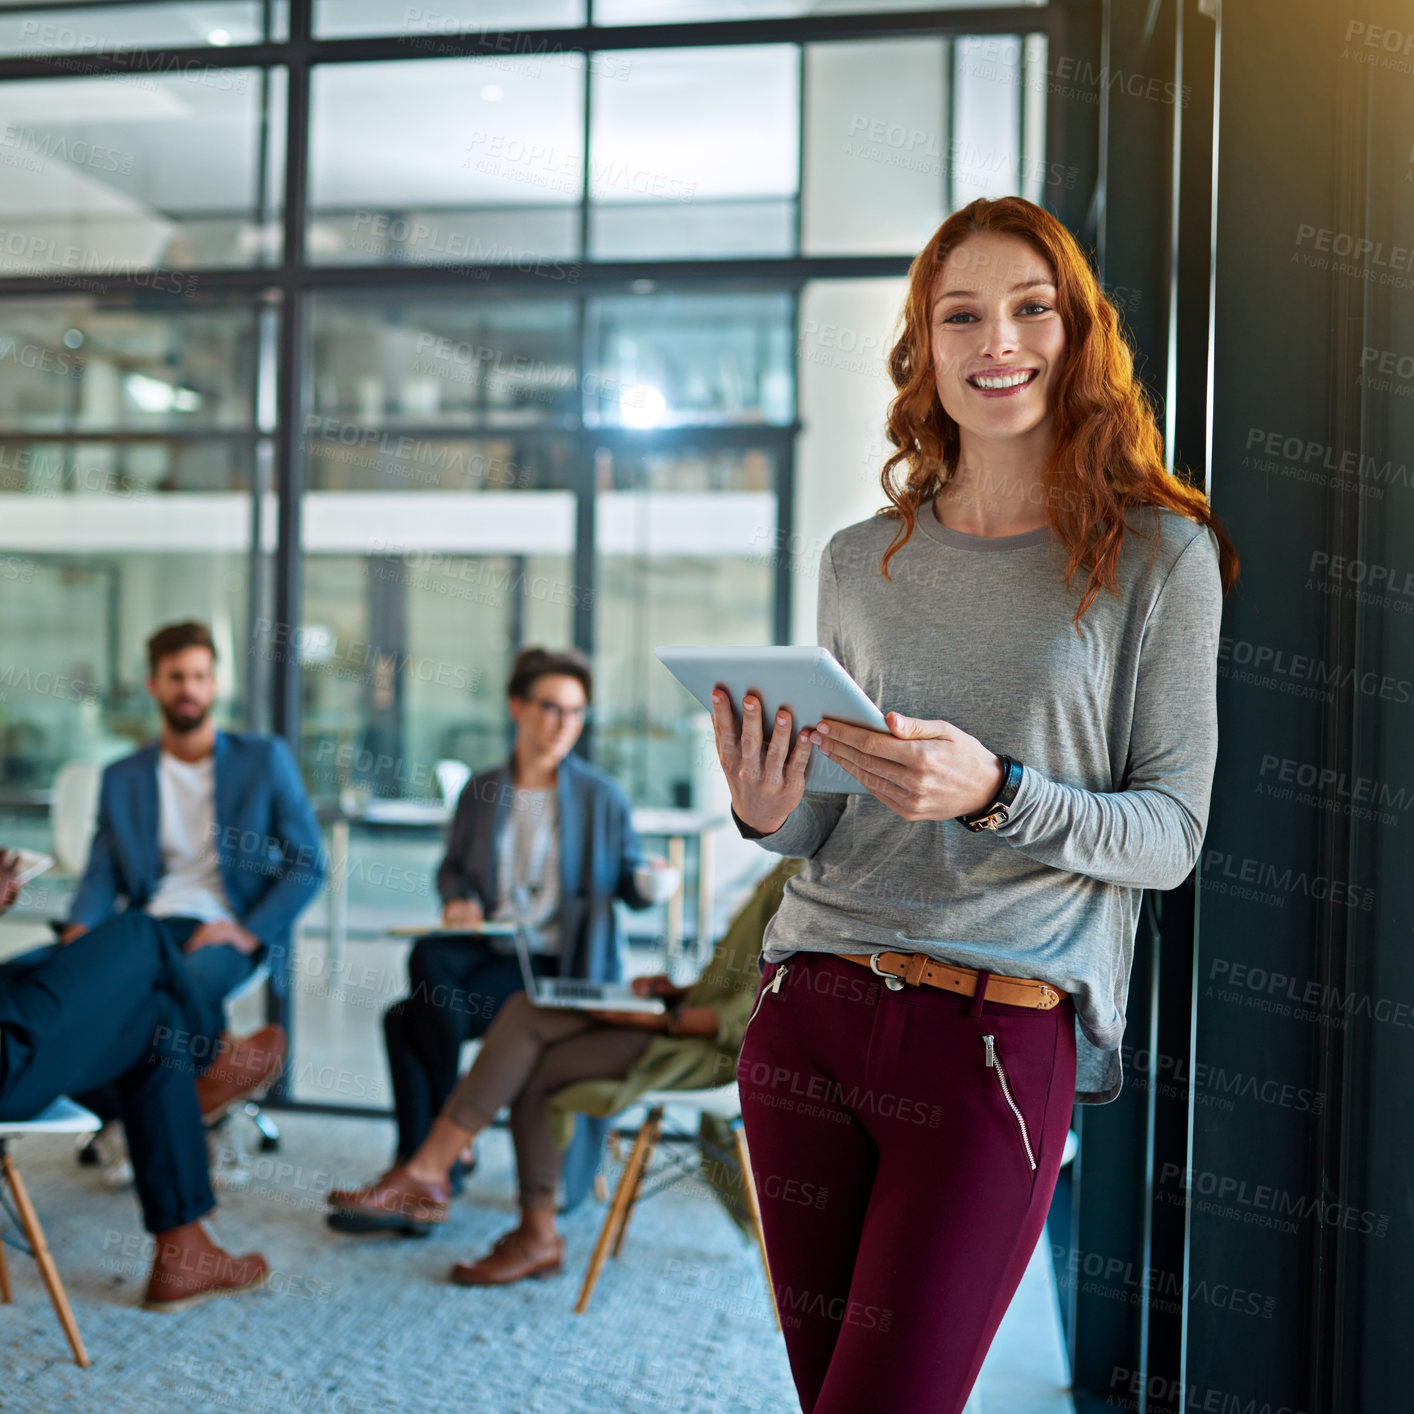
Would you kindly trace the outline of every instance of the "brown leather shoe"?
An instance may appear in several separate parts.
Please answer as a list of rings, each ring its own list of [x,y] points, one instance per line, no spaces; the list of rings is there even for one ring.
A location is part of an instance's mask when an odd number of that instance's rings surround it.
[[[238,1039],[223,1035],[219,1043],[215,1059],[195,1081],[203,1120],[208,1126],[223,1117],[233,1106],[265,1091],[281,1073],[287,1053],[287,1039],[283,1029],[275,1025],[269,1025],[247,1037]]]
[[[173,1311],[184,1309],[212,1297],[236,1294],[258,1288],[265,1283],[270,1269],[266,1260],[257,1253],[236,1257],[215,1246],[200,1222],[194,1222],[153,1236],[156,1247],[151,1273],[142,1305],[146,1310]]]
[[[451,1197],[447,1182],[425,1183],[411,1176],[403,1166],[396,1165],[371,1184],[356,1190],[334,1189],[328,1193],[328,1206],[339,1213],[393,1219],[402,1222],[439,1224],[446,1221]]]
[[[543,1278],[558,1275],[562,1268],[565,1250],[565,1239],[557,1233],[550,1245],[535,1246],[522,1229],[517,1228],[501,1237],[486,1256],[473,1263],[457,1263],[451,1270],[451,1282],[464,1286],[482,1286],[511,1284],[530,1277]]]

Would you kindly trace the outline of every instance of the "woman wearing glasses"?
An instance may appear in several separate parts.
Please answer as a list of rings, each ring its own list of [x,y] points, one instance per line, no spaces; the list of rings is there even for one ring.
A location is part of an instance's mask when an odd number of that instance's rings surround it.
[[[443,902],[441,930],[418,939],[409,958],[410,995],[384,1013],[384,1029],[398,1123],[397,1164],[416,1152],[457,1082],[461,1044],[484,1034],[504,1002],[524,985],[511,939],[480,931],[486,923],[510,922],[518,897],[527,908],[533,972],[613,982],[623,977],[623,945],[614,908],[616,898],[639,910],[661,900],[665,877],[645,862],[623,790],[572,752],[588,714],[592,690],[591,664],[582,653],[532,647],[517,654],[507,686],[508,707],[515,731],[510,762],[471,778],[459,798],[445,855],[435,879]],[[346,1232],[385,1228],[421,1236],[427,1226],[395,1216],[333,1214],[329,1225]],[[598,1160],[596,1137],[586,1132],[567,1160],[567,1186],[577,1189]]]
[[[1234,551],[1200,491],[1165,471],[1161,440],[1115,316],[1074,238],[1046,211],[1019,198],[976,201],[947,219],[914,262],[890,372],[896,386],[882,483],[891,505],[834,536],[821,559],[819,637],[888,715],[889,734],[813,722],[788,752],[789,718],[776,721],[766,750],[759,702],[715,693],[714,730],[741,832],[778,854],[806,859],[765,936],[763,982],[737,1074],[775,1294],[802,1408],[809,1414],[958,1414],[1042,1231],[1075,1103],[1106,1103],[1121,1089],[1119,1049],[1141,891],[1177,887],[1193,867],[1205,829],[1216,749],[1215,681],[1221,599],[1237,575]],[[804,770],[813,743],[857,778],[868,794],[805,793]],[[820,1208],[782,1201],[797,1178],[829,1193]]]

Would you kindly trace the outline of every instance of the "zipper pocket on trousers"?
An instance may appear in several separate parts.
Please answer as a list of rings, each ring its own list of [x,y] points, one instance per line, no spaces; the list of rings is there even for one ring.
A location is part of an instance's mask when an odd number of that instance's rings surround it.
[[[779,992],[781,984],[784,979],[788,964],[782,962],[773,974],[771,981],[762,988],[752,1012],[743,1030],[743,1038],[747,1029],[751,1025],[767,995]]]
[[[1030,1169],[1034,1173],[1037,1167],[1026,1121],[1015,1099],[1001,1058],[996,1049],[996,1038],[992,1033],[983,1036],[986,1055],[986,1066],[994,1071],[1003,1097],[1014,1118],[1016,1126]]]

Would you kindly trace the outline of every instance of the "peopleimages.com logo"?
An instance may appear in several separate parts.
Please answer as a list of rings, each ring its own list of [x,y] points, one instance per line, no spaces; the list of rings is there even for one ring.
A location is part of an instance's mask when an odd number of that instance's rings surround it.
[[[1237,680],[1326,701],[1333,701],[1337,691],[1355,691],[1361,695],[1401,704],[1414,703],[1414,685],[1409,680],[1341,664],[1329,664],[1316,657],[1225,635],[1220,637],[1218,654],[1219,672]]]

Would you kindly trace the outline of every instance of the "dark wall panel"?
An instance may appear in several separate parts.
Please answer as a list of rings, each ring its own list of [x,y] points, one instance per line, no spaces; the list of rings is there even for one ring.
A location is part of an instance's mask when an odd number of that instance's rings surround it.
[[[1350,1411],[1404,1406],[1411,1358],[1391,1326],[1411,1269],[1411,1147],[1405,1135],[1414,1060],[1409,893],[1414,874],[1414,618],[1414,490],[1408,483],[1414,433],[1414,10],[1387,0],[1224,0],[1221,24],[1211,493],[1244,558],[1243,580],[1226,611],[1221,668],[1222,751],[1199,883],[1196,1074],[1231,1107],[1195,1105],[1191,1170],[1160,1173],[1160,1191],[1192,1204],[1186,1380],[1196,1407]]]

